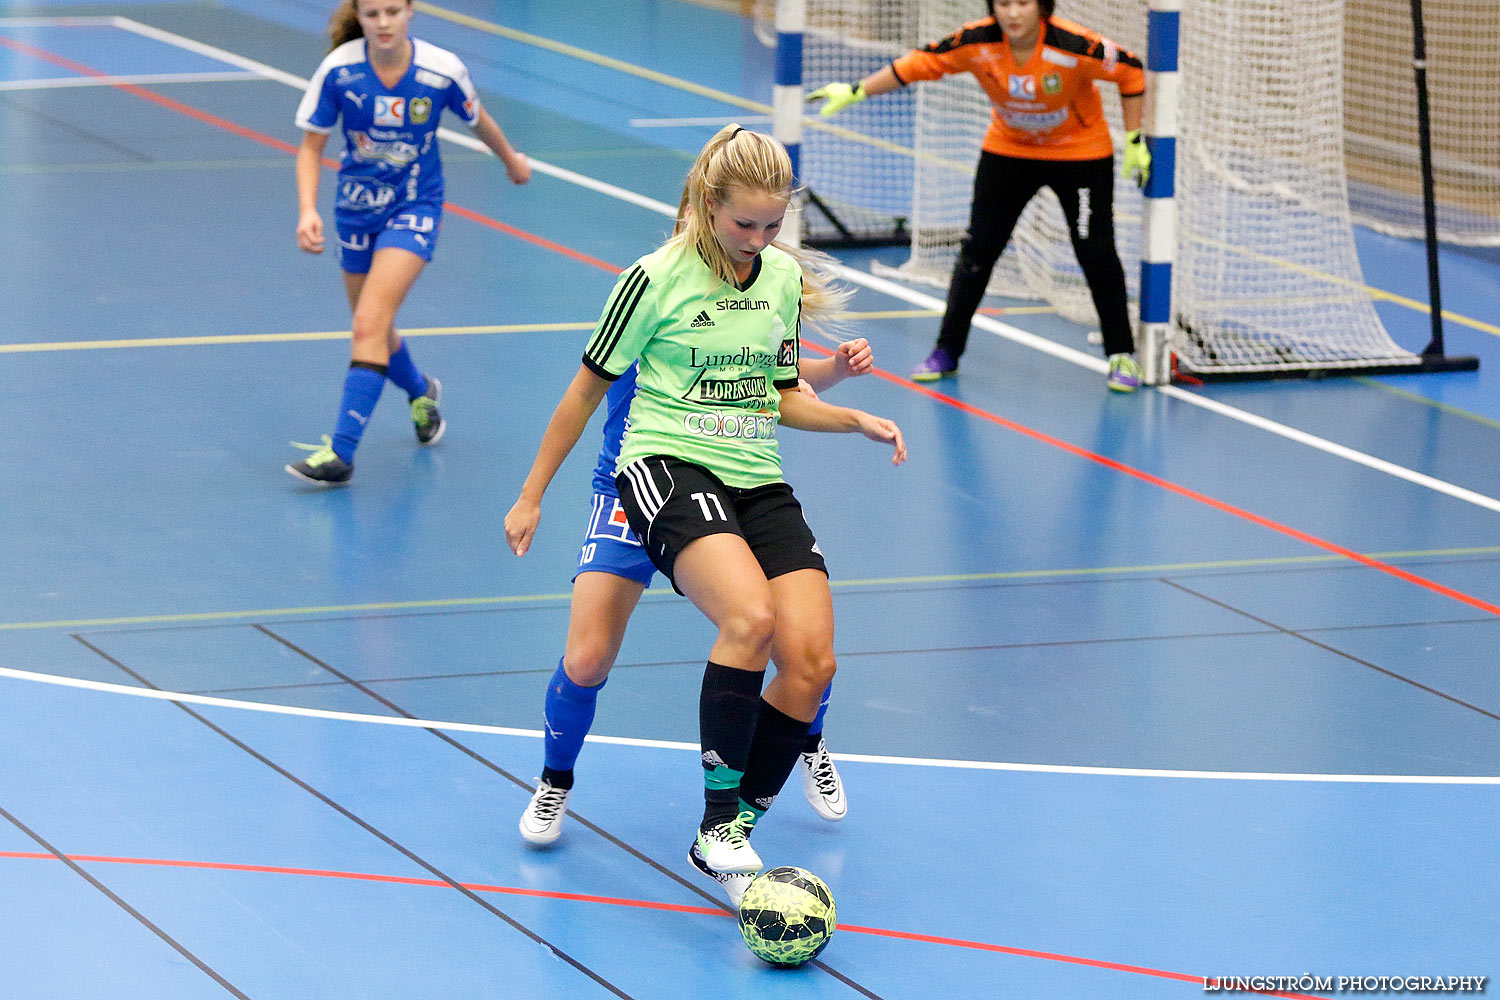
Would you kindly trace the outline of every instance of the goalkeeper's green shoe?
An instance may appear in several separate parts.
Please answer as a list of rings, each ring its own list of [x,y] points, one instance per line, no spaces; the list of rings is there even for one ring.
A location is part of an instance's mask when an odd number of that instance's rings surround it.
[[[1142,373],[1138,364],[1130,354],[1121,353],[1113,355],[1109,358],[1109,373],[1107,379],[1108,389],[1118,392],[1133,392],[1141,385]]]
[[[440,440],[446,428],[446,424],[438,409],[442,388],[440,381],[436,377],[428,376],[426,393],[411,400],[411,414],[417,439],[424,446],[431,446]]]
[[[322,486],[343,486],[351,481],[353,468],[352,464],[341,459],[332,449],[330,436],[323,435],[321,446],[293,442],[293,446],[312,452],[300,462],[285,465],[285,471],[298,478]]]

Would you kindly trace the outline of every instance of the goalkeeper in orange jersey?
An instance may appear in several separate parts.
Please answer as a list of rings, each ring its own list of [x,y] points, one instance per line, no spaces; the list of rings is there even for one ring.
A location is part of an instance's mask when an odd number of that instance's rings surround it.
[[[810,93],[809,100],[823,99],[821,114],[827,117],[859,101],[914,83],[960,72],[972,73],[986,92],[993,108],[977,169],[969,224],[952,275],[936,348],[910,374],[916,381],[934,381],[954,374],[994,267],[1026,205],[1045,184],[1057,195],[1066,217],[1070,239],[1099,314],[1110,390],[1129,392],[1140,386],[1141,373],[1135,359],[1124,274],[1115,245],[1113,222],[1113,146],[1096,81],[1107,80],[1119,87],[1126,137],[1123,171],[1144,186],[1151,160],[1140,132],[1145,81],[1141,59],[1088,29],[1054,16],[1054,0],[989,0],[990,16],[968,24],[950,36],[906,54],[856,83],[832,83]]]

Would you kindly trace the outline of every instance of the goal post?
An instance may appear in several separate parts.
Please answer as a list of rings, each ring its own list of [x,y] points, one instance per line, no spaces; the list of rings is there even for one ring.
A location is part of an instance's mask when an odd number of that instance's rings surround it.
[[[1442,370],[1478,362],[1414,354],[1395,343],[1378,317],[1356,253],[1345,159],[1345,0],[1223,0],[1210,4],[1163,0],[1060,0],[1057,12],[1144,56],[1149,73],[1145,132],[1154,167],[1144,193],[1125,181],[1116,181],[1116,234],[1132,297],[1140,312],[1138,351],[1148,383],[1161,384],[1176,370],[1200,378],[1262,378],[1317,374]],[[910,231],[911,256],[893,275],[945,287],[966,225],[980,140],[990,118],[990,102],[971,76],[960,73],[863,102],[823,120],[792,100],[777,101],[784,114],[801,116],[800,179],[813,197],[855,217],[849,206]],[[802,7],[801,76],[807,87],[857,80],[919,44],[944,37],[983,14],[981,0],[779,0]],[[992,293],[1046,300],[1060,313],[1083,324],[1098,324],[1055,197],[1046,190],[1027,207],[991,283]],[[1105,93],[1117,154],[1124,146],[1116,95]],[[817,204],[804,212],[804,238],[816,238]],[[1268,33],[1266,25],[1296,26]]]
[[[1139,285],[1139,322],[1136,339],[1136,354],[1145,384],[1166,384],[1171,378],[1172,267],[1175,259],[1175,193],[1177,114],[1180,98],[1178,59],[1180,28],[1180,0],[1149,0],[1146,55],[1147,100],[1142,130],[1152,165],[1143,193]]]

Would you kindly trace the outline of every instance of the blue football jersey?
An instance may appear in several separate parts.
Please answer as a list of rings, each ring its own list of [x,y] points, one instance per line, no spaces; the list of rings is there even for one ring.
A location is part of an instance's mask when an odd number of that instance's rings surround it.
[[[620,378],[611,383],[605,397],[606,417],[603,433],[603,442],[599,453],[593,478],[593,492],[612,497],[618,497],[615,475],[617,462],[631,404],[634,397],[639,367],[638,363],[632,365]]]
[[[413,38],[413,58],[407,72],[394,88],[385,88],[368,59],[363,37],[332,50],[318,68],[297,110],[296,123],[303,130],[328,135],[341,120],[347,144],[342,155],[335,213],[339,225],[351,229],[376,228],[404,204],[429,201],[441,205],[444,184],[436,136],[443,110],[449,109],[470,126],[476,123],[482,107],[465,65],[454,53]]]

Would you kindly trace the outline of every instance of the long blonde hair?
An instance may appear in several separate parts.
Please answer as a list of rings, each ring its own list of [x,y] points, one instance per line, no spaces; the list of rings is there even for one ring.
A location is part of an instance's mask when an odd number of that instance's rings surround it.
[[[734,188],[791,199],[795,177],[786,149],[775,138],[732,124],[724,127],[703,147],[688,174],[680,200],[677,221],[668,244],[692,248],[718,278],[732,285],[738,283],[731,260],[713,232],[712,205],[721,206],[730,200]],[[773,245],[795,257],[802,268],[802,307],[804,320],[828,331],[838,326],[853,288],[834,284],[836,263],[824,253],[773,241]]]

